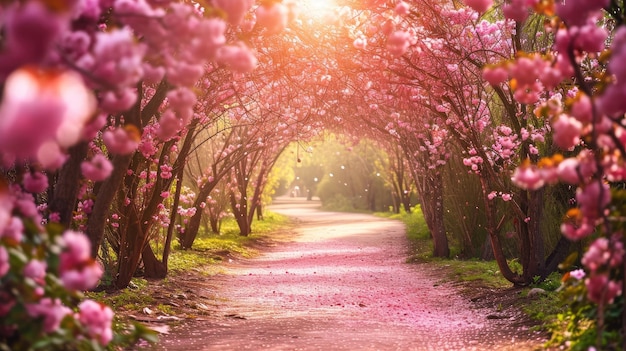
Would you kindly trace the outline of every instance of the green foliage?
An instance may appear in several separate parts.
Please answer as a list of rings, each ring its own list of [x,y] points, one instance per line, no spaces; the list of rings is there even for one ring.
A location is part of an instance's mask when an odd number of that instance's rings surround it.
[[[540,288],[544,290],[553,292],[560,288],[562,284],[561,279],[561,274],[557,272],[553,272],[546,278],[542,280],[540,277],[535,277],[532,286],[535,287]]]
[[[29,219],[22,218],[24,228],[21,240],[0,239],[0,250],[7,253],[8,271],[0,275],[0,305],[2,309],[0,321],[0,350],[10,350],[15,351],[30,350],[93,350],[97,351],[131,345],[140,339],[153,340],[154,333],[150,333],[138,324],[107,324],[112,313],[108,306],[96,303],[76,287],[69,286],[63,279],[63,273],[70,269],[61,263],[65,260],[67,266],[68,245],[68,240],[89,240],[80,233],[65,230],[57,224],[49,224],[43,227],[37,225]],[[94,309],[102,315],[95,317],[103,319],[97,336],[92,325],[81,315],[86,312],[93,319]],[[98,264],[89,258],[84,259],[78,253],[74,263],[82,268]],[[40,264],[42,272],[25,275],[25,271],[32,268],[32,264]],[[113,341],[101,339],[109,326],[113,331]],[[82,245],[83,249],[89,250],[88,245]]]
[[[485,221],[483,203],[480,199],[482,198],[482,192],[479,179],[476,175],[467,173],[467,167],[461,163],[463,157],[459,156],[450,158],[444,172],[444,215],[445,227],[449,234],[449,238],[459,243],[458,251],[462,257],[469,258],[476,258],[481,256],[487,233],[484,227]]]
[[[580,351],[585,351],[593,347],[604,350],[620,350],[625,337],[621,335],[621,326],[624,307],[624,297],[620,296],[603,308],[592,302],[587,298],[587,290],[584,279],[573,277],[570,273],[566,273],[563,279],[563,284],[559,290],[559,298],[562,305],[567,307],[564,312],[558,313],[554,319],[548,326],[552,337],[546,345],[550,347],[567,347],[567,350]]]
[[[342,212],[355,212],[355,208],[352,201],[342,194],[327,195],[326,192],[332,190],[323,183],[321,187],[320,197],[324,199],[322,209],[329,211]]]
[[[323,140],[311,143],[307,148],[297,144],[290,146],[283,154],[277,163],[276,171],[284,181],[291,180],[288,187],[291,192],[296,186],[300,189],[299,197],[312,196],[319,196],[325,208],[337,211],[368,210],[377,210],[386,209],[392,204],[391,189],[385,184],[388,160],[387,154],[373,142],[363,138],[357,143],[350,141],[350,145],[334,135],[326,135]],[[280,194],[282,189],[276,189],[276,193]],[[290,172],[282,168],[290,168]],[[282,180],[279,184],[285,184]]]
[[[552,323],[556,319],[558,315],[566,310],[566,306],[559,300],[557,291],[548,291],[544,294],[538,295],[528,300],[523,304],[522,309],[526,315],[543,324],[538,327],[542,330]]]

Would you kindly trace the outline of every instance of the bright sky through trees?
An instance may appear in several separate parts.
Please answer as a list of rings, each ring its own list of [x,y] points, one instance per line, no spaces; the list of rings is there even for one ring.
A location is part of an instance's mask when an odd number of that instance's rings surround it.
[[[333,18],[332,14],[336,11],[338,4],[333,0],[296,0],[296,4],[299,9],[300,15],[301,20],[308,20],[319,21],[325,19],[329,19]]]

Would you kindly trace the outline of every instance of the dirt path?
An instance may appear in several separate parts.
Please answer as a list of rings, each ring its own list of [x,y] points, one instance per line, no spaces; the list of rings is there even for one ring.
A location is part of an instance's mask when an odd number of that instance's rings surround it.
[[[273,211],[297,218],[299,236],[292,242],[279,245],[259,258],[234,264],[221,282],[216,295],[222,301],[217,318],[172,328],[170,334],[162,336],[158,350],[456,350],[534,350],[540,347],[537,334],[512,327],[510,320],[487,319],[488,311],[473,309],[467,299],[462,297],[451,284],[439,284],[434,272],[422,265],[406,264],[407,248],[403,225],[399,222],[381,219],[369,215],[319,212],[312,203],[290,200],[273,206]]]

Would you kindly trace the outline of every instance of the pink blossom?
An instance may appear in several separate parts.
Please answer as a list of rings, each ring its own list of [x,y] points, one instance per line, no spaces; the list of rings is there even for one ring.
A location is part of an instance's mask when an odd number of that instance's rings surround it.
[[[14,205],[14,197],[7,191],[0,186],[0,237],[2,237],[2,233],[4,229],[9,223],[12,217],[12,213]]]
[[[91,259],[90,245],[91,245],[87,237],[83,233],[70,230],[68,230],[63,233],[62,239],[65,249],[60,258],[60,266],[61,270],[79,265]]]
[[[49,333],[57,330],[60,326],[60,324],[64,317],[71,314],[71,309],[63,305],[60,299],[43,298],[37,303],[25,305],[28,315],[34,318],[43,317],[43,332]]]
[[[602,237],[595,240],[584,255],[581,262],[587,268],[592,272],[595,272],[603,268],[616,268],[620,267],[625,251],[622,242],[618,239],[616,240],[612,240]],[[619,238],[619,233],[615,236]]]
[[[403,55],[408,49],[410,45],[410,33],[400,30],[394,32],[388,36],[387,41],[387,50],[394,56],[398,57]]]
[[[594,275],[586,279],[585,280],[585,285],[587,289],[587,296],[592,302],[599,303],[613,303],[614,298],[622,294],[622,283],[611,280],[604,274],[600,274],[598,275]]]
[[[156,136],[163,141],[167,141],[173,138],[183,127],[183,123],[175,114],[172,110],[168,109],[162,114],[158,124],[158,128],[155,132]]]
[[[3,231],[0,231],[0,238],[6,238],[10,243],[15,244],[21,242],[24,230],[24,225],[22,221],[19,217],[14,216],[10,218]]]
[[[262,5],[258,6],[256,10],[257,24],[258,26],[266,28],[268,34],[274,34],[279,33],[285,29],[287,25],[288,17],[288,10],[286,6],[280,3],[272,3],[268,5]]]
[[[26,264],[23,269],[23,275],[27,278],[34,280],[38,284],[43,284],[46,273],[47,266],[46,262],[38,260],[33,259]]]
[[[103,273],[103,270],[101,266],[98,262],[93,261],[85,264],[82,268],[76,267],[74,269],[66,270],[61,273],[61,280],[65,288],[78,291],[83,291],[91,289],[95,287]]]
[[[4,95],[0,109],[0,150],[14,156],[19,160],[34,159],[46,164],[53,164],[48,157],[41,159],[38,155],[51,144],[56,143],[56,150],[69,147],[79,141],[83,127],[95,108],[95,99],[92,94],[85,86],[80,76],[73,72],[50,72],[25,68],[13,72],[5,82]]]
[[[238,43],[237,45],[225,45],[219,49],[216,59],[219,63],[223,64],[235,72],[240,73],[246,73],[250,72],[256,68],[258,61],[249,48],[242,43]]]
[[[493,3],[493,0],[464,0],[465,4],[470,7],[475,11],[479,13],[483,13],[491,7]]]
[[[144,137],[139,145],[138,149],[142,154],[145,158],[149,158],[153,155],[158,151],[156,144],[155,146],[155,141],[151,138],[146,138],[144,133]]]
[[[108,151],[113,154],[119,154],[123,155],[132,153],[137,149],[140,140],[137,129],[133,126],[128,126],[125,128],[119,127],[113,130],[108,130],[103,133],[103,141],[106,146]]]
[[[90,336],[98,341],[102,345],[107,345],[112,340],[113,336],[112,330],[111,328],[114,315],[113,311],[107,306],[91,300],[85,300],[78,305],[79,311],[77,319],[85,326]]]
[[[578,172],[579,162],[576,158],[568,158],[559,163],[557,167],[557,173],[560,180],[566,183],[571,184],[577,184],[582,180]]]
[[[487,195],[487,198],[490,200],[492,200],[497,197],[497,193],[494,191],[493,191],[491,192]]]
[[[144,62],[142,68],[144,73],[143,77],[144,83],[149,84],[158,84],[164,77],[166,72],[164,67],[160,66],[154,66],[148,63]]]
[[[40,172],[35,171],[31,172],[26,172],[23,177],[23,185],[25,190],[32,193],[40,193],[44,191],[48,188],[48,179],[46,175]]]
[[[172,172],[173,168],[171,166],[167,165],[161,165],[160,168],[160,174],[161,178],[166,179],[170,179],[172,176]]]
[[[132,88],[126,88],[116,91],[106,91],[101,94],[100,105],[101,109],[106,112],[114,114],[126,111],[132,107],[136,102],[138,97],[136,89]]]
[[[503,4],[502,9],[503,13],[506,18],[514,20],[518,22],[524,22],[528,16],[528,9],[525,3],[526,0],[514,0],[509,4]]]
[[[490,85],[495,86],[505,82],[508,78],[508,71],[503,67],[494,67],[492,68],[488,67],[483,70],[483,77]]]
[[[113,0],[113,6],[114,12],[122,17],[128,16],[147,17],[154,17],[159,18],[163,16],[164,14],[162,9],[155,9],[151,7],[150,3],[144,0]]]
[[[102,154],[97,154],[89,161],[83,161],[81,164],[81,169],[82,173],[86,178],[95,182],[102,181],[109,177],[113,170],[113,166],[109,160]]]
[[[608,184],[598,181],[594,181],[581,188],[578,188],[576,194],[576,199],[584,216],[591,218],[599,218],[605,207],[609,204],[611,197],[610,190]]]
[[[94,201],[91,199],[86,199],[83,201],[79,202],[79,207],[84,213],[89,214],[91,213],[94,205]]]
[[[575,101],[572,105],[571,112],[572,116],[582,123],[586,124],[587,123],[591,123],[592,119],[592,104],[591,100],[587,95],[583,94],[579,94]]]
[[[214,0],[213,2],[215,6],[223,10],[227,14],[227,18],[228,22],[234,25],[240,24],[244,17],[247,11],[250,9],[254,2],[253,0]]]
[[[28,193],[22,193],[15,199],[15,207],[22,215],[27,217],[33,219],[37,218],[39,214],[35,200],[32,194]]]
[[[605,48],[604,44],[608,35],[608,33],[605,28],[598,26],[595,20],[589,22],[583,26],[579,27],[576,34],[575,46],[580,50],[592,53],[602,52]]]
[[[103,113],[100,113],[86,124],[83,130],[83,134],[82,139],[85,141],[89,141],[95,138],[100,130],[106,125],[107,119],[107,115]]]
[[[8,273],[9,269],[10,269],[9,256],[8,252],[4,246],[0,246],[0,278],[1,278]]]
[[[588,236],[593,232],[595,228],[594,224],[589,222],[587,218],[581,219],[575,219],[575,220],[562,223],[560,227],[561,232],[564,236],[573,241],[580,240]]]
[[[168,191],[164,191],[160,193],[160,196],[163,198],[167,198],[171,195],[170,194]]]
[[[189,119],[189,117],[193,111],[193,107],[197,102],[197,98],[195,93],[190,89],[185,87],[181,87],[170,91],[167,94],[167,98],[170,108],[177,113],[178,116],[186,123]]]
[[[560,147],[566,150],[570,150],[580,142],[580,136],[582,132],[582,126],[581,122],[574,118],[568,116],[564,114],[562,114],[557,117],[557,119],[552,123],[554,131],[554,142]]]
[[[365,50],[367,46],[367,39],[364,37],[357,37],[353,42],[353,46],[356,48],[361,50]]]
[[[512,200],[512,195],[507,193],[503,193],[501,196],[501,197],[503,200],[503,201],[507,202],[511,200]]]
[[[52,222],[59,223],[61,218],[60,217],[60,213],[56,212],[53,212],[49,214],[48,218],[50,222]]]
[[[84,21],[87,20],[95,22],[100,18],[102,12],[101,5],[99,0],[83,0],[78,2],[75,10],[76,14],[75,13],[76,18],[80,18]]]
[[[570,277],[571,277],[577,280],[582,280],[585,276],[586,275],[584,270],[582,269],[578,269],[569,272]]]
[[[58,169],[65,163],[68,158],[68,155],[66,155],[56,142],[49,141],[42,144],[37,152],[36,156],[39,163],[43,168],[49,170],[53,171]]]
[[[226,30],[226,24],[223,20],[216,18],[212,18],[210,19],[206,19],[199,23],[196,30],[198,33],[202,33],[202,40],[197,40],[193,41],[190,50],[197,59],[204,60],[214,60],[218,49],[226,43],[226,39],[224,34]]]
[[[521,166],[516,168],[511,178],[514,184],[524,189],[532,190],[536,190],[542,187],[545,183],[544,179],[541,176],[541,174],[535,166]]]
[[[92,51],[93,50],[95,61],[92,66],[84,67],[85,69],[89,69],[91,74],[95,75],[98,79],[118,87],[125,88],[130,87],[140,80],[143,74],[143,58],[147,49],[145,45],[136,41],[131,29],[127,27],[123,27],[119,29],[114,29],[104,32],[96,32]]]
[[[173,84],[180,86],[193,86],[200,78],[204,72],[204,67],[200,64],[191,64],[185,61],[176,60],[168,65],[167,74],[167,79]]]
[[[592,1],[588,0],[567,0],[569,1],[557,3],[556,11],[558,16],[566,22],[570,26],[576,26],[583,25],[591,15],[599,11],[608,6],[610,0],[596,0]]]
[[[399,1],[394,9],[395,13],[400,16],[405,16],[408,14],[409,14],[410,9],[410,5],[404,1]],[[488,1],[490,0],[486,0],[484,1]]]
[[[91,258],[91,245],[88,239],[83,233],[70,230],[63,232],[62,240],[64,249],[60,256],[60,277],[65,287],[69,289],[80,290],[87,290],[93,288],[97,283],[103,273],[102,268],[96,261]]]
[[[0,81],[3,81],[7,74],[21,66],[34,65],[38,64],[48,56],[54,47],[54,43],[67,31],[68,22],[63,13],[50,10],[44,3],[36,1],[21,2],[13,3],[3,5],[2,13],[0,13],[0,21],[3,27],[3,50],[0,54]]]

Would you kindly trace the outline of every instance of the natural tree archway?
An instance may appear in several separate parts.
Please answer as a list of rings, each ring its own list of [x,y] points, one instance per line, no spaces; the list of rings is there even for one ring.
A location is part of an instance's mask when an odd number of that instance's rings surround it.
[[[143,260],[149,274],[163,277],[167,269],[167,249],[160,263],[149,244],[164,231],[170,244],[176,235],[184,249],[191,247],[214,190],[223,188],[243,235],[248,235],[272,166],[289,141],[303,142],[330,131],[355,140],[367,138],[398,158],[394,165],[396,192],[415,186],[433,238],[435,256],[449,256],[444,173],[451,156],[465,165],[480,185],[479,198],[474,200],[502,274],[515,285],[526,285],[549,274],[568,252],[568,241],[596,236],[592,252],[581,261],[591,276],[585,279],[586,299],[599,305],[599,316],[624,291],[622,203],[625,155],[623,63],[624,2],[447,0],[433,1],[289,1],[215,0],[206,3],[126,0],[58,3],[44,0],[3,2],[0,17],[0,168],[0,279],[15,269],[17,279],[28,263],[41,268],[50,244],[52,257],[60,251],[52,242],[61,235],[53,224],[86,232],[92,252],[75,266],[64,261],[61,267],[97,280],[102,273],[94,263],[106,240],[116,259],[112,280],[117,288],[125,287]],[[2,287],[9,303],[53,304],[60,290],[31,284],[28,302],[14,295],[15,289]],[[23,236],[24,230],[49,233],[48,241]],[[196,182],[197,195],[182,194],[183,182]],[[600,250],[615,260],[596,262],[592,253]],[[518,256],[523,270],[514,272],[507,259]],[[191,158],[211,160],[190,172]],[[186,195],[191,205],[167,207],[173,196],[174,204]],[[412,186],[398,176],[400,168],[410,175]],[[506,251],[505,238],[511,237],[515,247]],[[215,154],[201,155],[203,144]],[[199,179],[183,177],[186,169]],[[547,200],[565,198],[573,204]],[[554,186],[559,180],[571,188]]]

